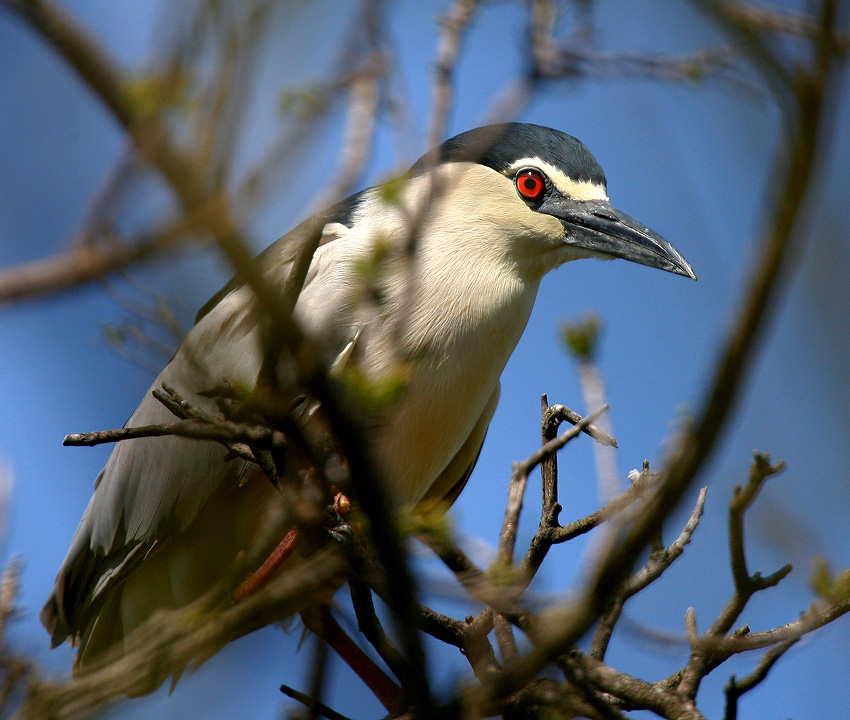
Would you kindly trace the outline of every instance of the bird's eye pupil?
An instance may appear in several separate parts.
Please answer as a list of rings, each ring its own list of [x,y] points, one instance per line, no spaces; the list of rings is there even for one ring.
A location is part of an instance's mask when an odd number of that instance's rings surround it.
[[[544,193],[546,188],[544,177],[539,171],[530,168],[519,171],[516,177],[516,186],[519,193],[524,199],[536,201],[540,199]]]

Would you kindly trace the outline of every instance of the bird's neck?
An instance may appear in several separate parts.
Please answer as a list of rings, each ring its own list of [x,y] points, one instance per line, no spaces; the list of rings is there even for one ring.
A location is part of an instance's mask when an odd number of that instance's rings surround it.
[[[451,355],[462,361],[494,363],[495,381],[520,337],[528,320],[542,275],[549,269],[546,258],[527,250],[525,238],[506,235],[498,221],[490,221],[488,214],[443,202],[439,212],[428,213],[423,217],[420,231],[412,236],[405,227],[394,227],[395,213],[390,211],[386,231],[374,233],[364,243],[366,258],[385,253],[382,266],[377,270],[376,281],[384,306],[378,310],[393,327],[387,329],[402,345],[408,357],[431,356],[441,362]],[[385,250],[376,250],[385,238],[393,238]]]

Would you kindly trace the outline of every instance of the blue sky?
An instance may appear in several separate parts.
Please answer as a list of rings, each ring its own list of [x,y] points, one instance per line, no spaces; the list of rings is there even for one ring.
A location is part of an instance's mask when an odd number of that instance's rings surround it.
[[[529,455],[539,440],[539,395],[585,412],[573,366],[558,342],[558,324],[592,310],[605,322],[599,361],[607,383],[622,478],[646,458],[660,464],[666,439],[684,413],[696,407],[754,260],[780,129],[777,109],[766,97],[710,81],[688,86],[624,77],[552,85],[519,118],[558,128],[584,141],[605,169],[613,204],[658,231],[684,254],[700,277],[697,282],[624,262],[570,262],[545,280],[527,330],[504,374],[502,399],[474,476],[452,513],[457,529],[493,545],[499,533],[511,462]],[[791,560],[796,571],[777,588],[755,597],[743,619],[755,630],[791,621],[814,600],[808,581],[812,556],[825,555],[837,569],[850,566],[846,519],[850,513],[850,311],[847,179],[850,173],[850,110],[845,95],[834,114],[832,152],[823,165],[807,218],[806,246],[792,260],[787,289],[774,311],[738,407],[699,483],[710,485],[706,515],[687,553],[658,584],[626,606],[628,618],[682,636],[685,608],[695,606],[700,629],[706,628],[731,592],[724,513],[733,485],[744,480],[753,448],[789,463],[786,472],[770,481],[751,517],[748,546],[751,568],[769,572]],[[68,672],[71,649],[47,650],[47,637],[36,618],[109,450],[62,448],[66,433],[121,426],[153,378],[121,358],[103,342],[103,328],[127,317],[98,284],[58,296],[0,308],[0,462],[11,478],[2,557],[23,557],[22,616],[12,629],[12,638],[58,676]],[[0,15],[0,267],[58,252],[75,233],[91,195],[122,152],[124,140],[115,124],[58,58],[10,13]],[[114,717],[276,718],[284,702],[276,688],[281,682],[306,688],[295,636],[271,627],[233,644],[181,683],[171,697],[164,692],[120,706]],[[753,717],[837,717],[848,704],[850,621],[844,619],[795,647],[776,667],[766,684],[742,700],[742,714]],[[260,152],[280,121],[273,108],[278,91],[319,76],[332,64],[334,44],[354,13],[327,0],[299,5],[270,53],[247,128],[245,155]],[[517,73],[524,16],[514,4],[494,4],[481,13],[462,56],[449,135],[482,124],[507,80]],[[684,53],[725,41],[683,1],[645,2],[597,2],[598,43],[604,51]],[[156,2],[79,1],[66,5],[132,71],[154,65],[161,8]],[[391,6],[390,27],[419,137],[427,124],[438,3],[402,1]],[[210,252],[155,262],[133,272],[138,280],[170,296],[185,320],[229,277],[225,263]],[[686,646],[647,644],[632,630],[617,633],[609,657],[611,664],[651,680],[666,676],[687,660]],[[564,521],[597,509],[590,443],[570,445],[560,460]],[[310,204],[282,180],[272,202],[248,227],[258,250],[292,227]],[[589,555],[585,542],[554,549],[536,591],[561,593],[575,584]],[[337,664],[329,703],[357,719],[380,716],[377,704]],[[318,188],[333,174],[342,123],[332,116],[324,139],[298,167]],[[399,153],[384,122],[364,185],[415,159],[422,147]],[[698,701],[710,718],[722,715],[722,686],[730,673],[747,674],[757,657],[736,658],[707,679]],[[467,663],[453,651],[434,648],[434,669],[444,691],[468,673]],[[518,546],[529,539],[535,523],[537,491],[531,484]],[[666,532],[671,540],[688,512],[675,513]],[[432,563],[424,563],[426,578],[450,580]],[[460,616],[467,611],[449,599],[434,602]]]

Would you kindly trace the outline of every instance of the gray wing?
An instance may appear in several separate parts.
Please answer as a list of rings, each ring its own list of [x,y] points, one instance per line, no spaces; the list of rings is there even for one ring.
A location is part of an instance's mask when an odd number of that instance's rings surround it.
[[[250,465],[243,460],[224,461],[226,450],[217,443],[168,436],[121,441],[117,444],[95,485],[95,489],[40,618],[58,645],[68,636],[84,638],[111,589],[120,584],[165,538],[186,531],[213,496],[237,484]],[[260,368],[262,356],[258,327],[259,318],[250,289],[230,286],[207,306],[175,355],[150,388],[168,384],[193,404],[215,413],[215,403],[196,394],[219,384],[226,378],[253,387]],[[321,275],[334,261],[334,246],[347,228],[337,223],[328,225],[305,286],[304,299],[320,293]],[[283,282],[291,266],[291,246],[286,235],[269,248],[262,257],[265,272],[273,282]],[[148,392],[125,426],[129,427],[174,422],[174,416]]]

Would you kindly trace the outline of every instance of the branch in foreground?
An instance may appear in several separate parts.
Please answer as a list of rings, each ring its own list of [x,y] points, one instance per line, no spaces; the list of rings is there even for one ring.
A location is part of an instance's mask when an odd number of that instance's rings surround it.
[[[281,432],[262,426],[239,425],[222,420],[209,424],[197,419],[189,419],[172,423],[121,428],[112,430],[87,432],[67,435],[63,440],[63,445],[67,446],[88,447],[131,439],[172,435],[196,439],[204,439],[228,442],[256,443],[281,448],[286,446],[285,436]]]
[[[28,297],[32,297],[71,288],[96,278],[102,277],[118,269],[161,254],[165,251],[177,250],[176,236],[166,233],[162,233],[132,244],[117,243],[101,244],[88,244],[72,247],[62,254],[3,270],[0,274],[0,304]]]
[[[787,565],[765,578],[757,573],[753,575],[749,574],[744,553],[744,513],[755,500],[767,477],[780,472],[784,467],[784,463],[771,464],[768,456],[755,453],[748,484],[744,489],[736,486],[729,508],[729,538],[732,574],[735,584],[735,592],[703,638],[691,639],[692,652],[679,684],[679,692],[694,699],[701,680],[716,666],[715,648],[726,635],[740,616],[753,594],[774,586],[791,571],[791,566]]]
[[[702,488],[700,492],[695,506],[686,524],[677,539],[667,547],[651,550],[646,564],[625,583],[611,601],[610,606],[602,616],[594,634],[588,655],[603,661],[615,625],[619,619],[626,601],[647,587],[661,576],[683,552],[697,528],[704,510],[707,488]]]
[[[11,709],[26,687],[32,682],[35,671],[29,658],[19,656],[10,649],[10,643],[6,632],[10,620],[14,618],[18,611],[17,605],[21,565],[19,558],[12,558],[0,577],[0,717],[7,717],[11,715]]]
[[[302,704],[316,716],[326,717],[329,720],[350,720],[350,719],[325,705],[316,701],[310,696],[304,693],[298,691],[286,685],[281,685],[279,689],[284,694]]]
[[[749,674],[739,680],[732,674],[724,689],[726,697],[726,706],[723,720],[737,720],[737,708],[738,700],[746,693],[753,689],[765,679],[770,670],[780,657],[797,642],[800,638],[793,638],[785,642],[770,648],[763,656],[754,670]]]
[[[630,527],[602,560],[587,588],[573,604],[562,625],[518,663],[506,669],[472,701],[475,706],[490,709],[526,683],[588,631],[603,609],[607,600],[630,572],[641,551],[645,548],[666,516],[678,503],[711,453],[732,410],[774,298],[778,292],[788,248],[795,236],[796,222],[807,199],[823,139],[823,108],[829,105],[834,89],[832,81],[835,56],[833,39],[835,3],[825,2],[819,24],[819,32],[814,50],[815,60],[809,68],[795,70],[795,85],[783,85],[781,101],[790,96],[795,100],[796,115],[789,118],[789,160],[782,174],[782,185],[777,197],[776,210],[762,241],[761,263],[754,274],[736,324],[729,337],[698,419],[682,435],[665,480],[647,501]],[[722,16],[723,6],[711,2],[712,11]]]
[[[339,553],[332,550],[324,550],[314,555],[313,560],[276,577],[254,595],[230,607],[216,612],[217,594],[204,598],[181,610],[156,615],[130,637],[127,650],[120,658],[100,665],[68,684],[37,683],[32,686],[26,701],[16,717],[20,720],[37,717],[46,720],[74,720],[86,717],[120,694],[139,694],[166,675],[209,657],[227,642],[298,611],[307,598],[324,595],[344,582],[345,564]]]

